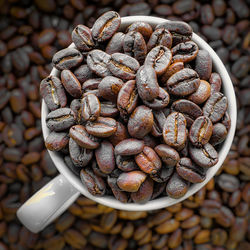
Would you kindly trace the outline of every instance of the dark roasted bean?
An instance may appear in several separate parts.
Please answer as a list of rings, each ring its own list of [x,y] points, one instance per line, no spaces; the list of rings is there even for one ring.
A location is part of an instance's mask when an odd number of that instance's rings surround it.
[[[216,93],[214,92],[218,92],[220,91],[222,82],[221,79],[220,75],[217,73],[213,72],[210,77],[209,80],[209,82],[211,86],[211,94]]]
[[[180,157],[177,151],[169,146],[167,145],[161,144],[157,146],[154,149],[159,156],[160,156],[161,160],[165,163],[167,167],[174,167],[180,159]]]
[[[91,78],[93,79],[89,79],[85,81],[82,85],[82,89],[83,95],[84,96],[90,93],[95,95],[99,98],[100,97],[98,87],[101,81],[101,78]]]
[[[185,96],[191,94],[197,90],[199,86],[200,82],[199,76],[198,75],[195,71],[191,69],[186,68],[177,72],[168,79],[166,83],[169,93],[174,95],[181,96]]]
[[[118,32],[114,34],[107,45],[106,48],[105,52],[111,55],[112,54],[118,52],[122,53],[123,51],[123,42],[125,35],[125,34],[121,32]]]
[[[54,66],[59,70],[69,69],[77,66],[82,62],[83,58],[82,54],[77,50],[73,48],[67,48],[57,52],[53,57],[52,60],[53,66]]]
[[[212,135],[209,141],[209,143],[213,145],[214,146],[223,142],[225,139],[227,135],[227,128],[221,123],[217,123],[213,125]]]
[[[174,167],[164,166],[163,164],[163,167],[157,172],[153,174],[150,174],[150,176],[155,182],[160,183],[167,184],[165,183],[169,180],[173,173],[175,169]]]
[[[115,123],[117,124],[117,129],[114,134],[113,134],[109,137],[109,141],[114,145],[112,146],[115,146],[122,141],[128,138],[129,137],[128,134],[126,127],[120,122]]]
[[[222,189],[227,192],[232,192],[236,191],[239,187],[239,180],[234,176],[227,174],[221,174],[218,179],[218,184],[221,188]]]
[[[108,175],[107,182],[111,189],[116,199],[124,203],[127,203],[128,199],[127,193],[123,191],[121,191],[117,184],[117,179],[115,178],[113,178],[109,176]]]
[[[134,139],[130,138],[132,139],[127,139],[123,140],[116,145],[115,148],[115,154],[118,155],[125,156],[129,156],[138,154],[143,151],[144,146],[144,142],[141,140]]]
[[[130,56],[125,54],[119,53],[113,53],[111,56],[111,58],[108,64],[108,68],[113,74],[114,75],[122,79],[129,80],[134,79],[137,71],[138,70],[140,66],[137,60]]]
[[[105,117],[112,117],[112,118],[117,116],[119,113],[119,111],[117,107],[116,108],[116,104],[108,101],[104,101],[100,103],[101,105],[101,107],[100,116]]]
[[[72,40],[76,46],[80,51],[90,51],[94,46],[94,42],[92,38],[92,34],[90,29],[87,27],[83,25],[79,25],[73,30],[72,35]]]
[[[88,80],[94,78],[94,75],[90,68],[89,68],[87,64],[82,64],[84,65],[81,65],[77,68],[75,69],[73,73],[80,83],[83,83]]]
[[[211,94],[211,88],[210,84],[206,81],[204,80],[200,80],[200,84],[197,90],[188,97],[188,101],[189,100],[199,105],[200,104],[204,103],[210,96]]]
[[[115,32],[119,29],[121,21],[121,19],[118,13],[114,11],[110,11],[105,13],[97,19],[92,28],[92,33],[93,39],[97,41],[98,42],[103,42],[111,38]]]
[[[148,40],[150,37],[153,31],[151,25],[145,22],[138,21],[133,23],[127,28],[127,32],[134,31],[140,32],[143,36],[145,40],[145,41],[149,41]]]
[[[47,126],[50,130],[55,131],[61,131],[65,130],[69,128],[73,125],[75,124],[74,114],[72,110],[68,108],[59,108],[59,109],[52,111],[47,115],[46,120]]]
[[[67,133],[63,132],[51,132],[47,137],[45,140],[45,142],[46,148],[52,151],[59,151],[66,147],[68,145],[69,141],[69,137]]]
[[[196,57],[195,62],[195,70],[198,74],[200,78],[200,79],[204,80],[208,80],[210,78],[212,70],[212,58],[211,58],[209,53],[205,50],[199,50],[199,51]]]
[[[170,32],[167,29],[163,28],[158,28],[160,29],[156,29],[151,35],[149,40],[147,44],[147,48],[148,52],[155,47],[159,45],[165,46],[166,47],[170,49],[172,45],[172,36]]]
[[[170,77],[177,72],[183,69],[184,67],[184,63],[182,62],[177,62],[172,64],[171,64],[167,69],[163,75],[162,75],[160,79],[163,84],[165,85],[165,84]]]

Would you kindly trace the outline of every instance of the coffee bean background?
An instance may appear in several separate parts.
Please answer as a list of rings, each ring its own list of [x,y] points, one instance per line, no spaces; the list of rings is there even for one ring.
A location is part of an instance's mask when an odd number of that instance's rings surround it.
[[[92,1],[76,0],[0,0],[0,7],[0,207],[0,249],[141,249],[145,250],[156,249],[201,250],[250,249],[249,205],[250,198],[250,84],[249,67],[250,63],[249,50],[250,34],[249,23],[249,0],[215,0],[211,1],[179,0],[151,0],[147,1],[135,0],[96,0]],[[70,35],[73,28],[80,23],[91,27],[98,16],[109,10],[117,10],[121,16],[134,15],[150,15],[188,22],[196,33],[203,37],[216,51],[224,63],[232,79],[237,97],[238,113],[236,135],[229,154],[220,171],[204,188],[183,202],[168,208],[150,212],[129,212],[115,210],[96,203],[82,196],[57,220],[38,234],[33,234],[20,224],[15,214],[20,205],[58,173],[46,150],[41,132],[39,86],[41,79],[46,77],[51,70],[51,60],[54,53],[70,44],[71,40]]]

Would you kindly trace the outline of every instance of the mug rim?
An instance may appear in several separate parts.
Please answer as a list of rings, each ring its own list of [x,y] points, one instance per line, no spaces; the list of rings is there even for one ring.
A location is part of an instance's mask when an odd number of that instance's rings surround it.
[[[218,56],[206,41],[193,32],[191,41],[192,40],[196,42],[199,48],[208,51],[212,59],[212,63],[213,71],[221,75],[223,92],[228,99],[228,110],[231,120],[231,126],[226,139],[223,143],[218,153],[219,157],[217,164],[207,170],[206,177],[202,183],[191,184],[186,194],[182,197],[178,199],[174,199],[168,196],[158,198],[151,200],[144,204],[132,203],[123,203],[117,200],[112,196],[105,196],[99,197],[91,195],[83,184],[78,176],[77,176],[68,168],[60,154],[56,152],[48,150],[50,156],[58,171],[65,176],[70,183],[82,194],[88,198],[104,205],[117,209],[131,211],[146,211],[164,208],[180,202],[186,199],[204,187],[212,178],[221,167],[229,151],[234,138],[235,131],[236,127],[237,113],[236,98],[232,82],[224,65]],[[153,27],[160,23],[165,22],[170,20],[162,18],[150,16],[128,16],[121,18],[121,25],[119,30],[122,30],[133,22],[142,21],[149,23]],[[42,129],[44,140],[49,135],[49,130],[46,125],[46,117],[49,110],[43,98],[42,100],[41,115]],[[51,75],[58,76],[60,72],[54,66],[50,74]],[[74,42],[68,47],[75,47]]]

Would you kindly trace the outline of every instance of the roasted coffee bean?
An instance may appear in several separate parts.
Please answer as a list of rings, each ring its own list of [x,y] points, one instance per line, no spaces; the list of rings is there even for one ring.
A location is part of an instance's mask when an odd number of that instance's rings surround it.
[[[123,118],[123,119],[127,120],[130,113],[132,113],[135,108],[136,108],[138,100],[138,95],[136,87],[136,81],[134,80],[129,80],[122,86],[118,94],[117,101],[117,107],[120,112],[120,113]]]
[[[226,137],[228,132],[227,133],[227,128],[221,123],[217,123],[213,125],[212,135],[209,141],[210,144],[214,146],[221,143],[225,140]]]
[[[103,141],[98,148],[98,149],[95,150],[95,155],[97,163],[101,171],[106,174],[110,174],[114,169],[115,167],[115,163],[114,150],[113,146],[110,142],[106,141]]]
[[[227,192],[232,192],[236,191],[239,187],[239,180],[234,176],[227,174],[221,174],[218,179],[218,184],[222,190],[223,190]]]
[[[209,53],[205,50],[199,50],[199,51],[196,57],[195,62],[195,70],[198,74],[200,78],[200,79],[205,80],[209,80],[210,76],[211,76],[212,68],[212,58],[211,58]]]
[[[87,63],[88,67],[92,70],[92,72],[101,77],[105,77],[106,76],[111,75],[111,74],[108,68],[108,65],[111,58],[110,55],[100,50],[96,49],[89,52],[87,58]]]
[[[70,105],[70,109],[72,110],[74,114],[74,118],[77,124],[81,124],[83,122],[82,117],[81,111],[82,107],[81,99],[73,99]]]
[[[194,70],[187,68],[185,68],[181,70],[172,75],[166,82],[167,88],[170,94],[176,95],[179,96],[185,96],[191,94],[197,90],[199,86],[200,82],[200,80],[198,75]]]
[[[177,72],[183,69],[184,67],[184,63],[182,62],[176,62],[171,64],[170,64],[168,68],[166,69],[165,73],[161,76],[160,80],[165,86],[165,84],[170,77]]]
[[[231,120],[229,115],[227,111],[226,111],[224,115],[221,120],[221,122],[226,128],[228,132],[231,126]]]
[[[123,85],[124,84],[122,80],[116,77],[110,76],[105,76],[107,77],[103,78],[98,86],[99,95],[103,97],[105,99],[114,102],[116,102],[118,94],[120,90]]]
[[[102,196],[105,194],[106,188],[105,182],[104,182],[102,178],[94,174],[90,167],[88,167],[81,170],[80,175],[81,180],[91,194],[96,196]]]
[[[147,51],[147,48],[146,43],[141,33],[135,31],[131,31],[126,34],[123,40],[123,47],[124,53],[134,58],[142,65],[145,59]]]
[[[151,101],[159,95],[159,87],[155,70],[150,66],[149,65],[148,65],[141,66],[136,75],[136,81],[138,92],[139,95],[142,100],[147,101]]]
[[[160,110],[166,107],[169,103],[170,99],[169,95],[166,90],[160,87],[159,88],[159,95],[155,98],[154,99],[154,100],[150,102],[151,101],[143,101],[146,106],[155,110]]]
[[[144,146],[143,151],[135,157],[135,160],[140,169],[144,172],[150,174],[154,174],[159,171],[162,165],[162,163],[159,157],[153,149],[147,146]]]
[[[136,203],[140,203],[142,204],[148,202],[150,200],[153,193],[153,188],[154,184],[152,179],[149,176],[141,185],[138,191],[131,194],[131,199]]]
[[[118,32],[114,34],[107,45],[106,48],[105,52],[111,55],[112,54],[118,52],[122,53],[123,51],[123,42],[125,35],[125,34],[121,32]]]
[[[225,113],[227,109],[228,104],[227,97],[225,96],[220,92],[216,92],[212,95],[211,95],[209,99],[208,99],[203,107],[203,115],[208,117],[214,123],[218,122],[223,116]]]
[[[172,45],[172,36],[170,32],[167,29],[163,28],[158,28],[160,29],[156,29],[151,35],[149,40],[147,44],[147,48],[148,52],[155,47],[161,45],[166,47],[170,49]]]
[[[175,168],[173,167],[165,166],[163,165],[161,169],[157,172],[153,174],[150,174],[150,176],[155,182],[160,183],[166,184],[166,183],[170,178],[174,172]]]
[[[61,77],[62,83],[64,87],[69,94],[75,98],[80,98],[82,94],[81,88],[81,84],[80,83],[75,76],[70,70],[63,70],[61,73]]]
[[[188,182],[183,179],[175,172],[170,179],[167,184],[166,189],[167,194],[172,198],[180,198],[185,195],[188,190]]]
[[[135,78],[136,73],[140,66],[139,62],[137,60],[130,56],[125,54],[119,53],[113,53],[111,56],[111,58],[108,64],[108,69],[117,77],[122,78],[120,79],[130,80]]]
[[[92,28],[92,38],[98,42],[103,42],[111,38],[114,34],[119,28],[120,27],[121,19],[118,13],[114,11],[109,11],[105,13],[97,19]]]
[[[172,167],[176,166],[177,163],[180,159],[180,157],[177,151],[171,147],[167,145],[163,144],[159,144],[159,145],[154,148],[154,149],[159,156],[160,156],[161,160],[165,163],[167,167]]]
[[[129,157],[130,156],[125,156],[117,155],[116,158],[116,164],[118,168],[125,172],[130,172],[128,171],[136,170],[138,168],[133,158]]]
[[[167,21],[157,25],[155,29],[164,28],[169,31],[172,35],[173,41],[173,45],[175,45],[179,43],[191,40],[192,33],[192,29],[191,26],[184,22],[180,21]]]
[[[96,149],[98,146],[99,148],[99,140],[93,136],[88,134],[84,126],[80,125],[74,125],[76,126],[72,126],[69,131],[69,135],[78,145],[87,149]]]
[[[83,83],[88,80],[94,78],[94,75],[90,68],[89,68],[87,64],[83,64],[76,68],[73,72],[75,76],[81,84],[82,83]]]
[[[206,172],[205,169],[201,167],[194,164],[191,160],[192,159],[187,158],[183,157],[185,158],[181,158],[179,162],[177,163],[176,170],[179,175],[184,179],[192,183],[198,183],[203,182],[206,176]]]
[[[82,85],[82,90],[83,96],[84,96],[90,93],[96,95],[97,98],[101,97],[99,93],[99,91],[98,87],[101,81],[101,78],[91,78],[93,79],[86,80]]]
[[[213,131],[213,125],[211,121],[208,117],[204,116],[200,116],[194,121],[189,131],[189,138],[192,144],[197,147],[201,147],[201,146],[206,144],[209,141]]]
[[[86,127],[86,131],[90,134],[97,137],[108,137],[115,133],[117,129],[116,125],[116,121],[114,119],[105,117],[98,117],[95,121],[91,122],[87,122]]]
[[[46,148],[52,151],[59,151],[66,147],[68,145],[69,141],[69,137],[67,133],[63,132],[51,132],[47,137],[45,140],[45,142]]]
[[[120,189],[117,184],[117,179],[115,178],[113,178],[109,176],[108,175],[107,182],[111,189],[116,199],[124,203],[127,203],[128,201],[128,196],[126,192],[120,190]]]
[[[69,152],[71,159],[73,162],[75,166],[79,167],[83,167],[87,166],[87,165],[90,161],[91,160],[93,155],[93,151],[92,150],[80,147],[71,137],[69,140]]]
[[[59,70],[69,69],[77,66],[82,62],[83,58],[82,54],[77,50],[73,48],[67,48],[59,51],[53,56],[52,60],[53,66],[54,66]]]
[[[147,107],[143,105],[141,106],[139,106],[134,110],[129,119],[127,127],[128,127],[128,131],[131,136],[135,138],[141,139],[147,134],[151,131],[153,124],[153,115],[152,110]]]
[[[69,128],[73,125],[75,124],[74,114],[72,110],[68,108],[59,108],[59,109],[52,111],[47,115],[46,120],[47,127],[52,131],[61,131],[65,130]]]
[[[172,63],[178,62],[182,62],[186,63],[191,61],[195,59],[197,56],[199,49],[197,44],[192,41],[188,41],[186,42],[177,44],[176,46],[171,49],[172,55]]]
[[[117,108],[115,103],[108,101],[103,101],[99,104],[101,104],[101,107],[100,116],[105,117],[109,117],[113,118],[117,116],[119,113],[119,112],[118,108]]]
[[[6,125],[4,128],[2,132],[2,139],[5,144],[9,147],[11,148],[12,147],[20,146],[22,144],[23,140],[22,130],[17,126],[19,125],[12,123],[14,124]]]
[[[150,66],[153,67],[157,75],[162,75],[166,70],[170,64],[172,57],[171,51],[166,47],[162,45],[158,45],[160,46],[155,47],[148,53],[146,58],[145,60],[145,64]]]
[[[82,112],[81,114],[84,121],[95,121],[99,117],[101,109],[101,105],[99,99],[93,94],[88,94],[82,99],[81,103],[82,105],[81,112]]]
[[[211,86],[211,94],[215,93],[216,92],[220,92],[221,88],[221,85],[222,83],[220,75],[217,73],[213,72],[210,77],[209,80],[209,82]]]
[[[139,154],[143,150],[144,146],[144,142],[141,140],[139,140],[131,138],[129,139],[127,139],[123,140],[116,145],[115,148],[115,155],[128,156]]]
[[[153,31],[151,25],[145,22],[138,21],[133,23],[127,28],[127,33],[132,31],[136,31],[141,33],[143,36],[145,40],[145,41],[149,41],[148,40],[152,34]]]
[[[41,95],[44,99],[45,102],[50,110],[54,110],[61,107],[62,108],[66,106],[67,102],[67,98],[62,84],[59,78],[58,78],[54,76],[49,76],[47,77],[41,81],[40,87],[40,91]]]
[[[162,135],[163,127],[165,123],[166,119],[166,116],[162,110],[158,110],[160,111],[155,111],[153,112],[154,118],[153,126],[151,132],[154,137],[160,137]]]
[[[94,46],[94,42],[92,38],[92,34],[90,29],[84,25],[80,25],[76,26],[72,33],[72,40],[77,48],[81,51],[88,51],[92,50]]]
[[[122,141],[128,138],[129,137],[128,134],[126,127],[120,122],[117,122],[116,124],[117,129],[115,133],[109,137],[109,141],[114,145],[112,146],[115,146]]]
[[[163,129],[163,138],[166,144],[178,150],[183,149],[184,146],[187,138],[186,125],[186,120],[184,116],[180,113],[176,112],[174,112],[169,115],[168,116],[165,122]]]
[[[190,144],[189,145],[189,151],[191,159],[198,165],[202,167],[208,168],[214,166],[218,161],[218,154],[217,152],[211,144],[207,143],[200,148],[198,148]]]
[[[210,84],[206,81],[204,80],[200,80],[200,84],[197,90],[188,97],[188,101],[189,100],[199,105],[200,104],[204,103],[210,96],[211,94],[211,88]]]
[[[187,122],[187,127],[190,127],[195,119],[203,115],[203,113],[200,107],[194,103],[190,101],[184,99],[180,99],[176,101],[171,105],[171,111],[174,111],[182,113],[185,117]]]
[[[130,192],[137,192],[139,189],[141,185],[145,180],[146,179],[146,175],[145,173],[141,171],[135,170],[136,171],[126,172],[122,173],[118,178],[117,180],[117,184],[119,188],[125,191]]]

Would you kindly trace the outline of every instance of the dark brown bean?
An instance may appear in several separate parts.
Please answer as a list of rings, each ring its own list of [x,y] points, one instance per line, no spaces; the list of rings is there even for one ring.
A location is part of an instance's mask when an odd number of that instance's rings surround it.
[[[114,145],[112,146],[115,146],[122,141],[128,138],[129,137],[128,134],[127,129],[121,122],[117,122],[117,129],[115,133],[109,137],[109,141]]]
[[[239,180],[234,176],[228,174],[224,174],[224,173],[220,175],[218,180],[218,184],[220,187],[222,189],[227,192],[232,192],[236,191],[239,187]]]
[[[134,160],[134,159],[129,156],[125,156],[117,155],[116,158],[116,164],[118,168],[125,172],[127,172],[135,170],[138,168]]]
[[[214,146],[223,142],[225,139],[227,135],[227,128],[221,123],[217,123],[213,125],[212,135],[209,141],[210,144]]]
[[[101,78],[92,78],[87,80],[82,84],[82,88],[83,96],[87,96],[86,95],[91,93],[92,94],[96,95],[97,98],[101,97],[99,93],[98,87],[101,81]]]
[[[107,45],[106,48],[105,52],[111,55],[112,54],[118,52],[122,53],[123,51],[123,42],[125,35],[125,34],[121,32],[118,32],[114,34]]]
[[[69,141],[69,137],[67,133],[63,132],[51,132],[47,137],[45,140],[45,142],[46,148],[52,151],[59,151],[66,147],[68,145]]]
[[[161,169],[157,172],[153,174],[150,174],[150,176],[154,181],[158,183],[162,183],[166,185],[167,182],[170,178],[174,172],[175,168],[173,167],[165,166],[163,165]]]
[[[127,28],[127,32],[135,31],[140,32],[143,36],[145,40],[145,41],[149,41],[148,40],[150,37],[153,31],[151,25],[145,22],[139,21],[133,23]]]
[[[128,156],[139,154],[143,150],[144,146],[144,142],[141,140],[139,140],[131,138],[129,139],[127,139],[123,140],[116,145],[115,148],[115,155]]]
[[[170,49],[172,45],[172,36],[170,32],[167,29],[163,28],[159,28],[161,29],[156,29],[151,35],[149,40],[147,44],[147,50],[150,51],[155,47],[161,45],[162,45]]]
[[[210,78],[212,70],[212,58],[211,58],[209,53],[205,50],[199,50],[199,51],[196,57],[195,62],[195,70],[198,74],[200,78],[200,79],[204,80],[208,80]]]
[[[164,144],[159,144],[159,145],[154,148],[154,149],[159,156],[160,156],[161,160],[165,163],[167,167],[171,167],[175,166],[180,159],[180,157],[177,151],[169,146]]]
[[[204,103],[210,96],[211,94],[211,88],[210,84],[206,81],[204,80],[200,80],[200,84],[197,90],[188,97],[188,101],[189,100],[199,105],[200,104]]]
[[[90,68],[89,68],[87,64],[83,64],[76,68],[73,72],[75,76],[81,84],[82,83],[83,83],[88,80],[94,78],[94,75]]]
[[[107,182],[111,189],[116,199],[124,203],[127,203],[128,201],[128,196],[126,192],[120,190],[120,189],[117,184],[117,179],[115,178],[113,178],[109,176],[108,175]]]
[[[117,116],[119,114],[119,110],[117,108],[116,104],[112,102],[108,101],[104,101],[100,103],[101,105],[101,107],[100,116],[105,117],[109,117],[113,118]]]

